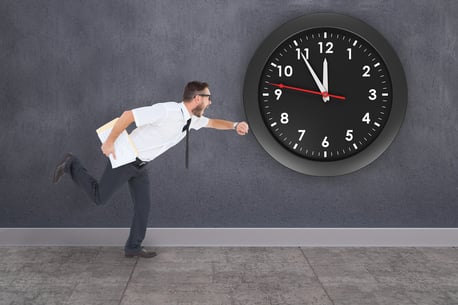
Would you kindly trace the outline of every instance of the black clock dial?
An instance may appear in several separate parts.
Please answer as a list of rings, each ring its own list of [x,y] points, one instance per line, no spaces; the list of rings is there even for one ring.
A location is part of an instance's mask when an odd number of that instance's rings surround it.
[[[382,35],[363,21],[341,14],[321,13],[299,17],[284,24],[275,30],[262,42],[249,63],[245,77],[243,97],[246,115],[253,133],[260,144],[276,161],[300,173],[322,176],[332,176],[350,173],[367,165],[379,157],[390,145],[401,127],[407,104],[407,85],[402,65],[395,52]]]
[[[383,60],[376,50],[361,37],[347,31],[334,28],[320,28],[303,31],[291,37],[276,48],[265,64],[260,80],[258,102],[265,124],[277,141],[287,149],[300,156],[311,160],[330,161],[347,158],[363,150],[373,142],[382,131],[390,115],[392,95],[391,79]]]

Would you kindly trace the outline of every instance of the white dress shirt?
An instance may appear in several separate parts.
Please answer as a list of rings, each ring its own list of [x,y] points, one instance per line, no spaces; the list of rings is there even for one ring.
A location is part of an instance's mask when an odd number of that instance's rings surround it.
[[[166,102],[154,104],[150,106],[138,108],[132,110],[134,118],[137,128],[133,130],[130,136],[138,151],[138,158],[144,161],[151,161],[181,141],[187,134],[181,130],[186,124],[188,119],[192,117],[190,128],[197,130],[208,125],[209,119],[203,116],[202,117],[192,116],[189,113],[183,102],[179,103],[173,102]]]

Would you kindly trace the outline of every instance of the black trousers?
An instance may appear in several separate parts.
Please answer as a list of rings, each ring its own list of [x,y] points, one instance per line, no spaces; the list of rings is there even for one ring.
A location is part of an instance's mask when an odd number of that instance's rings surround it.
[[[84,190],[93,202],[97,205],[103,205],[107,203],[115,191],[126,182],[128,183],[131,196],[134,208],[134,213],[128,239],[125,245],[125,253],[135,253],[141,250],[141,244],[145,237],[151,203],[150,180],[145,166],[138,168],[131,164],[129,164],[113,169],[110,162],[108,161],[105,169],[99,181],[92,177],[76,157],[67,163],[66,173],[70,174],[74,182]]]

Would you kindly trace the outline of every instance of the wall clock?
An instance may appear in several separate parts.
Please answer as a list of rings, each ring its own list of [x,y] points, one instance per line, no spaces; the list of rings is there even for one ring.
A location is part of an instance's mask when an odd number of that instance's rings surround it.
[[[276,161],[300,173],[319,176],[335,176],[353,172],[371,163],[387,149],[397,134],[404,118],[407,102],[407,84],[401,63],[393,49],[380,33],[362,21],[348,16],[328,13],[321,13],[303,16],[288,22],[272,32],[260,45],[249,64],[245,77],[243,98],[245,111],[253,133],[260,144]]]

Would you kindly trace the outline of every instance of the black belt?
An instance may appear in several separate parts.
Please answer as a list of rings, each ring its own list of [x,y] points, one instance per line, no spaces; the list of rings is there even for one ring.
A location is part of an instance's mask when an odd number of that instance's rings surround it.
[[[134,162],[130,163],[130,164],[138,169],[139,169],[146,165],[148,162],[140,160],[141,159],[137,158],[136,159]]]

